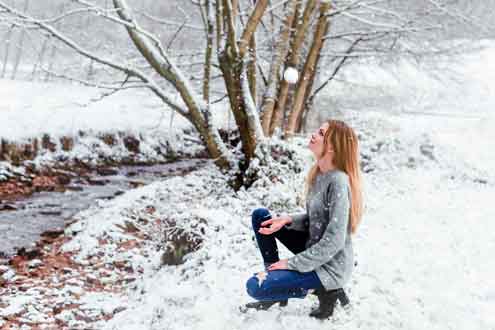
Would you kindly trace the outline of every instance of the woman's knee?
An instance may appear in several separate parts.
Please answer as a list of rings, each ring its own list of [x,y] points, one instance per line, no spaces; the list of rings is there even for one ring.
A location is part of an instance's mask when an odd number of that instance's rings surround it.
[[[262,223],[261,222],[265,221],[268,215],[270,214],[268,209],[264,208],[256,208],[252,213],[252,221],[253,227],[258,226]]]
[[[252,276],[246,283],[246,288],[248,295],[255,299],[257,299],[261,297],[261,291],[259,283],[259,280],[257,276]]]

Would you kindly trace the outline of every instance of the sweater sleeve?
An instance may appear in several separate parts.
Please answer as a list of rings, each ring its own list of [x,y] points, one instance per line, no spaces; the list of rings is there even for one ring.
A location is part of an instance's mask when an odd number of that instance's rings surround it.
[[[289,214],[289,215],[292,219],[292,220],[291,224],[284,226],[288,229],[299,231],[308,231],[309,221],[309,217],[306,211],[305,213],[301,213]]]
[[[288,259],[288,268],[292,270],[296,270],[300,272],[308,272],[312,271],[331,260],[338,252],[344,248],[348,228],[350,207],[349,192],[349,187],[347,181],[339,178],[329,185],[327,197],[325,202],[328,204],[328,210],[329,222],[320,240],[307,249],[299,253]]]

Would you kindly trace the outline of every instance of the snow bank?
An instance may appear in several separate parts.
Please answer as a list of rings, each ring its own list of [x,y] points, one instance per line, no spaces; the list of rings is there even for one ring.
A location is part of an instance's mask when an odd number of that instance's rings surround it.
[[[68,136],[77,136],[80,131],[85,131],[99,133],[103,132],[108,133],[123,131],[131,133],[154,132],[159,132],[171,134],[192,128],[191,124],[185,119],[164,106],[155,95],[146,90],[126,90],[101,98],[103,91],[93,88],[73,84],[29,82],[23,81],[0,80],[0,121],[2,125],[0,137],[12,141],[20,141],[33,137],[39,137],[46,133],[55,137]],[[226,123],[226,113],[219,108],[212,112],[217,123],[222,125]]]

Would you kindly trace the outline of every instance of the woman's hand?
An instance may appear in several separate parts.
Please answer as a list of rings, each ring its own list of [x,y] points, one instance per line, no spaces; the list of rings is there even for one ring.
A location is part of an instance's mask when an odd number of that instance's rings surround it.
[[[261,223],[261,228],[259,229],[259,233],[266,235],[272,234],[273,233],[281,229],[284,225],[289,224],[292,222],[292,218],[290,216],[286,215],[281,215],[283,216],[276,217],[265,221]]]
[[[268,271],[279,270],[283,270],[288,269],[288,259],[283,259],[279,261],[270,265],[268,268]]]

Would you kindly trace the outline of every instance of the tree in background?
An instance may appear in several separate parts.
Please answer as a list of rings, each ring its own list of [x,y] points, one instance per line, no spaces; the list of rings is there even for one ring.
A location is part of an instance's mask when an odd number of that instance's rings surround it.
[[[288,138],[300,131],[303,119],[311,109],[317,95],[347,63],[357,58],[416,51],[407,41],[412,37],[427,39],[429,32],[443,27],[440,17],[450,16],[461,20],[466,18],[441,1],[421,0],[412,4],[402,0],[211,0],[197,0],[185,1],[199,16],[201,34],[189,35],[198,46],[199,61],[185,66],[178,63],[177,57],[172,56],[176,40],[192,25],[188,11],[183,9],[184,22],[171,22],[177,18],[166,15],[157,16],[146,11],[146,6],[130,7],[126,0],[98,1],[79,0],[67,1],[61,13],[43,18],[0,0],[0,19],[9,26],[29,31],[37,31],[60,43],[66,48],[90,60],[92,72],[87,78],[71,77],[49,70],[51,74],[92,86],[108,89],[110,93],[129,88],[147,88],[169,108],[186,118],[197,130],[210,156],[220,168],[231,173],[236,187],[251,184],[244,176],[258,146],[275,134]],[[60,23],[76,16],[92,16],[124,29],[135,48],[134,52],[123,52],[116,55],[86,48],[76,35],[66,32]],[[221,138],[221,132],[212,119],[212,105],[227,98],[236,123],[239,145],[233,146]],[[111,83],[97,83],[90,81],[95,64],[118,73]],[[174,27],[174,32],[166,45],[159,34],[164,25]],[[219,85],[220,79],[225,94],[216,100],[212,99],[212,88]],[[107,29],[105,33],[120,34],[121,29]],[[157,24],[142,24],[143,19]],[[327,76],[316,79],[324,71]]]

